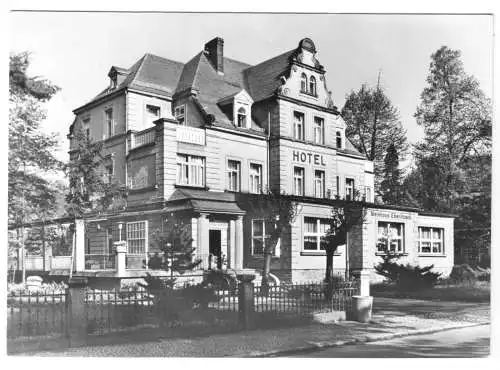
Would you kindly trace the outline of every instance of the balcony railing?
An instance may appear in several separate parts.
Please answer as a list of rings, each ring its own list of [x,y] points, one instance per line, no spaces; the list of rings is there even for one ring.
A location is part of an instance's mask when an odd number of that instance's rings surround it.
[[[85,270],[111,270],[115,269],[115,255],[92,254],[93,255],[85,255]]]
[[[202,145],[202,146],[206,145],[206,134],[204,129],[186,126],[178,126],[176,129],[176,141],[183,142],[198,145]]]
[[[154,127],[138,132],[132,133],[130,140],[131,140],[130,145],[131,149],[132,149],[155,142],[155,129]]]

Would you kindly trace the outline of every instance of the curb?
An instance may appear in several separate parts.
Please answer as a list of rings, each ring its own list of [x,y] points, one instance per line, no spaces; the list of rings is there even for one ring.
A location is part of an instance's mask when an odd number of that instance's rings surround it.
[[[375,337],[365,337],[333,342],[325,342],[313,343],[291,349],[249,353],[246,357],[253,357],[257,358],[262,357],[285,357],[286,355],[297,354],[330,348],[338,347],[348,345],[352,345],[366,343],[383,341],[392,339],[426,334],[430,334],[452,330],[480,326],[490,325],[490,321],[486,323],[479,323],[451,326],[438,329],[420,329],[411,331],[404,333],[396,333],[380,335]]]

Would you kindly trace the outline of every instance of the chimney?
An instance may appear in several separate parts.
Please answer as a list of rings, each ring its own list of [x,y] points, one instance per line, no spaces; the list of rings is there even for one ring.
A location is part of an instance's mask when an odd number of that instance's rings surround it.
[[[221,37],[217,37],[206,43],[204,49],[205,53],[217,72],[217,73],[222,75],[224,74],[223,59],[223,45],[224,41]]]

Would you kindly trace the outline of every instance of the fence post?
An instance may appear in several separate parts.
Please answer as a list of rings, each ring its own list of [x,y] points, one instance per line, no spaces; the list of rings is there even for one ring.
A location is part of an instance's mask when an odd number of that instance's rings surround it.
[[[68,283],[66,303],[68,321],[67,324],[67,336],[69,343],[69,347],[73,347],[85,344],[87,333],[87,324],[85,308],[85,292],[87,284],[87,277],[72,277]]]
[[[253,280],[255,279],[255,275],[251,274],[238,274],[237,277],[239,281],[238,303],[239,317],[239,323],[242,328],[246,330],[251,328],[254,309],[254,287]]]
[[[370,294],[370,272],[366,270],[358,270],[353,273],[359,281],[359,295],[353,296],[352,299],[352,310],[351,314],[354,321],[363,322],[368,322],[371,320],[372,312],[373,298]]]
[[[126,241],[119,241],[113,243],[116,253],[115,267],[117,276],[122,277],[125,275],[126,265],[126,258],[127,248]]]

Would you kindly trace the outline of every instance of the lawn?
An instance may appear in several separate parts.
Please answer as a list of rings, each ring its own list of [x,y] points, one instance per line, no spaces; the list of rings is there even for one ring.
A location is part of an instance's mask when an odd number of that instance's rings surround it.
[[[398,290],[394,284],[380,283],[371,285],[371,294],[375,297],[400,298],[406,298],[428,300],[451,301],[474,302],[490,302],[490,282],[482,281],[474,281],[476,282],[458,283],[441,282],[433,288],[417,291],[404,291]]]

